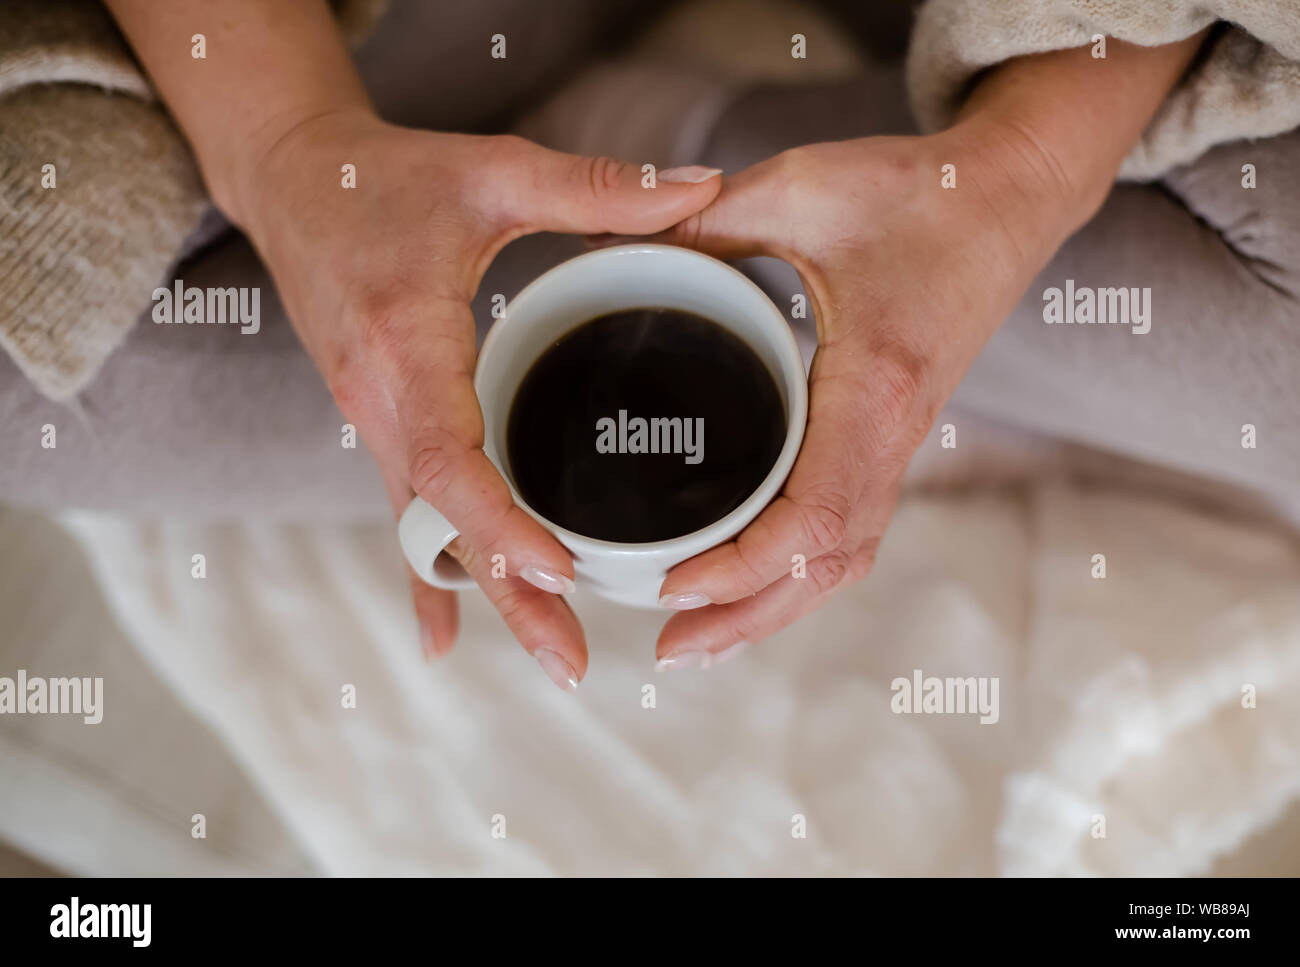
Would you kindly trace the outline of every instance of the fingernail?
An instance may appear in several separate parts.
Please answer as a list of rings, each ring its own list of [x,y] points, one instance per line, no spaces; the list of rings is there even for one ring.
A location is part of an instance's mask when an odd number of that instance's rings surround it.
[[[695,592],[664,594],[659,601],[660,607],[676,610],[691,610],[711,604],[710,598],[706,594]]]
[[[419,629],[421,651],[425,661],[432,661],[438,657],[438,653],[436,647],[431,627],[424,622],[420,622]]]
[[[658,672],[698,667],[702,671],[729,660],[742,652],[747,646],[747,642],[741,641],[719,652],[714,653],[697,649],[683,650],[673,653],[658,660],[655,667]]]
[[[534,656],[547,676],[553,681],[556,686],[567,692],[575,692],[578,686],[579,680],[572,666],[557,653],[548,649],[537,650]]]
[[[672,183],[683,183],[698,184],[723,173],[723,169],[707,167],[696,165],[673,167],[659,171],[656,176],[657,181]]]
[[[576,587],[573,581],[564,575],[544,570],[535,566],[529,565],[521,569],[520,575],[524,580],[543,591],[555,594],[569,594],[574,592]]]

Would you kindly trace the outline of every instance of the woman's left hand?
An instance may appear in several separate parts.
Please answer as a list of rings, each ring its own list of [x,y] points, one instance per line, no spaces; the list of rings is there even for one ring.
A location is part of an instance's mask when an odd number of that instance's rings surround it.
[[[715,203],[671,230],[666,239],[728,259],[759,255],[777,256],[798,269],[815,315],[820,343],[811,367],[809,421],[800,454],[781,495],[735,539],[674,567],[661,587],[662,605],[681,611],[666,623],[655,650],[663,668],[706,666],[741,642],[760,640],[824,603],[838,589],[868,574],[894,507],[904,469],[969,365],[1062,241],[1098,201],[1077,190],[1046,151],[1017,126],[970,123],[927,137],[872,138],[794,148],[727,179]]]

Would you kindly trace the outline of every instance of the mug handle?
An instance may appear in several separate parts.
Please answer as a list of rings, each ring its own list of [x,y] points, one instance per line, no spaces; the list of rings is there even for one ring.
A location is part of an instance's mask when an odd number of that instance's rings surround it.
[[[401,516],[398,527],[399,542],[411,567],[422,580],[435,587],[450,590],[464,590],[477,587],[476,583],[455,560],[442,552],[459,534],[458,530],[429,503],[417,496],[410,503]]]

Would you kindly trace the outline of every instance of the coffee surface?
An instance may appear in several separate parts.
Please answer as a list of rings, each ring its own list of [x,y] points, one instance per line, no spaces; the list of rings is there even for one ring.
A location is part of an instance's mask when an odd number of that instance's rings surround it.
[[[646,308],[613,312],[585,323],[560,338],[536,360],[517,389],[507,422],[507,459],[514,484],[525,501],[544,517],[576,533],[596,539],[633,543],[655,542],[687,534],[715,522],[740,505],[769,474],[785,442],[786,416],[775,379],[754,351],[738,337],[710,319],[678,310]]]

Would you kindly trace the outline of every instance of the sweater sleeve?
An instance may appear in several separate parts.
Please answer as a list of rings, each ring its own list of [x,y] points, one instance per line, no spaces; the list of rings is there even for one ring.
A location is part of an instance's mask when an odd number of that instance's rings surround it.
[[[1122,166],[1121,179],[1152,180],[1223,142],[1277,135],[1300,126],[1300,3],[1271,0],[979,0],[928,0],[920,11],[908,54],[907,77],[912,107],[923,130],[939,130],[951,123],[974,79],[982,70],[1014,57],[1052,50],[1089,46],[1098,51],[1098,36],[1155,47],[1181,40],[1217,23],[1192,68],[1163,104]]]
[[[42,394],[57,401],[71,398],[88,384],[149,304],[149,295],[176,262],[211,210],[193,157],[103,6],[95,0],[6,0],[0,4],[0,346]],[[356,41],[382,13],[386,0],[335,0],[333,5],[346,38]]]

